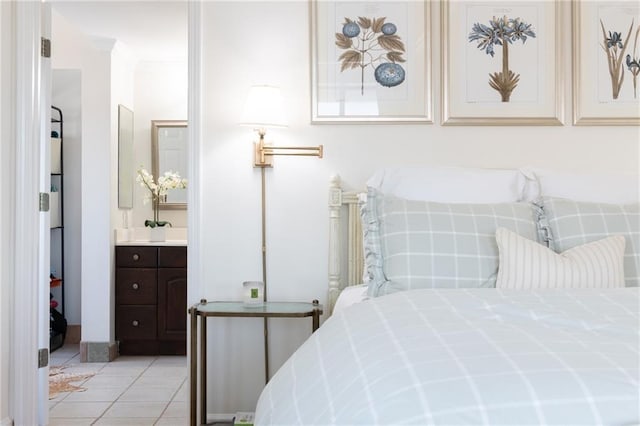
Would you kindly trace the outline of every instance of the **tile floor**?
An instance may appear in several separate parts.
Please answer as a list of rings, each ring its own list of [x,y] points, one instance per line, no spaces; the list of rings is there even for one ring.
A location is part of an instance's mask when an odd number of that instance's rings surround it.
[[[120,425],[143,426],[160,425],[181,426],[188,425],[188,404],[187,359],[183,356],[122,356],[110,363],[80,363],[78,344],[66,345],[52,353],[50,357],[50,366],[66,366],[64,373],[96,373],[93,377],[74,383],[87,389],[83,392],[60,393],[56,398],[49,401],[49,417],[51,426],[95,425]]]

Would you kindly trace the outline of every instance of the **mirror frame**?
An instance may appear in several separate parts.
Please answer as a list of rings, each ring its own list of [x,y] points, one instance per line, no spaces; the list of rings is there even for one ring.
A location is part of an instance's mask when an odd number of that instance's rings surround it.
[[[187,127],[187,120],[151,120],[151,135],[152,173],[156,182],[159,175],[159,152],[158,129],[166,127]],[[173,203],[159,202],[159,210],[187,210],[187,203]],[[181,177],[186,178],[183,171],[178,171],[181,173]],[[185,149],[187,148],[185,144]]]
[[[134,166],[134,114],[132,110],[120,104],[118,106],[118,209],[129,210],[133,208],[135,171]]]

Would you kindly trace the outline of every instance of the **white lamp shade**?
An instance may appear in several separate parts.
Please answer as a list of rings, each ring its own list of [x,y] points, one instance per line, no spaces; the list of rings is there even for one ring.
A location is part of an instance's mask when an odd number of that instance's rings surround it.
[[[259,128],[272,127],[287,127],[287,121],[285,117],[283,97],[278,87],[268,86],[253,86],[250,90],[245,105],[240,124],[254,126]]]

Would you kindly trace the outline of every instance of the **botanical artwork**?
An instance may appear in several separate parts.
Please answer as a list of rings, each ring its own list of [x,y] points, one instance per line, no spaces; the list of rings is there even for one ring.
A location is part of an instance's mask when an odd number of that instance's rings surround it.
[[[312,123],[326,122],[411,122],[432,123],[431,64],[431,2],[402,0],[376,2],[345,0],[311,0],[311,85]]]
[[[365,71],[368,67],[373,71],[376,82],[382,86],[390,88],[397,86],[405,81],[405,69],[399,64],[406,62],[404,57],[405,51],[405,45],[397,33],[397,27],[394,23],[386,22],[386,17],[376,18],[358,17],[355,21],[346,17],[342,27],[342,32],[335,34],[335,46],[345,51],[338,57],[341,64],[340,71],[343,72],[356,69],[360,71],[361,95],[364,94]]]
[[[482,50],[493,58],[495,54],[494,46],[500,46],[502,49],[502,71],[489,74],[489,86],[495,90],[500,94],[502,102],[509,102],[511,94],[516,87],[520,79],[520,75],[509,69],[509,45],[514,44],[519,41],[524,45],[528,37],[535,38],[536,36],[531,24],[526,23],[519,18],[512,19],[505,16],[498,18],[494,16],[489,22],[488,26],[478,22],[474,23],[471,32],[468,36],[468,42],[477,42],[477,48]]]
[[[604,1],[572,2],[572,19],[575,30],[572,39],[574,51],[573,79],[574,87],[574,113],[573,120],[575,125],[640,125],[640,79],[640,3],[636,0],[602,0]]]
[[[634,98],[637,98],[637,77],[640,72],[639,56],[637,48],[638,36],[640,33],[640,26],[636,29],[632,53],[625,54],[629,45],[630,38],[633,32],[634,24],[633,19],[623,42],[623,32],[607,31],[601,18],[600,22],[603,38],[603,42],[601,46],[606,55],[609,74],[611,79],[612,93],[612,99],[617,100],[623,85],[625,74],[625,64],[632,75]]]

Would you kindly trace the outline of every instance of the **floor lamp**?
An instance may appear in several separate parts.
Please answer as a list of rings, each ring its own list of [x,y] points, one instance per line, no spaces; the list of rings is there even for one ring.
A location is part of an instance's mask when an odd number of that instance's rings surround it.
[[[279,127],[286,127],[287,123],[282,95],[279,88],[271,86],[252,86],[249,92],[243,113],[241,124],[254,127],[259,136],[259,141],[254,143],[254,167],[261,169],[261,223],[262,239],[261,243],[262,261],[263,301],[267,302],[267,276],[266,211],[266,188],[265,169],[273,167],[273,157],[282,155],[293,156],[313,156],[323,158],[323,146],[310,147],[290,146],[273,146],[265,143],[266,128]],[[264,317],[265,384],[269,379],[268,334],[268,320]]]

